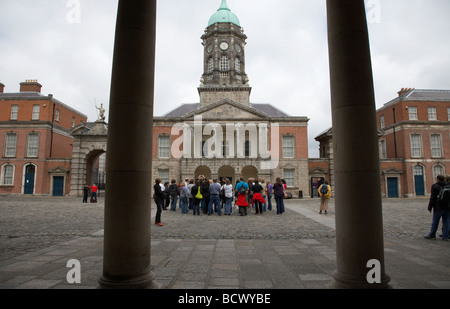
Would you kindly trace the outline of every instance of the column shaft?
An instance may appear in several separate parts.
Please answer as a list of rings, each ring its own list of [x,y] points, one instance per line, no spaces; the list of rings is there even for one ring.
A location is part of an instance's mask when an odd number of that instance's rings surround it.
[[[332,108],[335,178],[336,233],[337,269],[333,275],[334,279],[333,286],[337,288],[386,288],[389,280],[384,271],[384,252],[380,174],[375,102],[369,40],[364,0],[327,0],[328,31]],[[380,273],[381,283],[370,284],[367,280],[367,274],[372,269],[367,266],[368,261],[374,259],[379,260],[381,267]]]
[[[157,287],[150,266],[151,189],[153,184],[151,172],[154,82],[156,19],[156,0],[119,0],[115,40],[109,112],[108,149],[106,168],[107,176],[105,202],[104,249],[103,274],[99,281],[101,288],[140,288]]]

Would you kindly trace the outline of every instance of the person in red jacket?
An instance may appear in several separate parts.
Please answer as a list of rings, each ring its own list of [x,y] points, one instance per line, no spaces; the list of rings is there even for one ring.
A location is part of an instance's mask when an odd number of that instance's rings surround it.
[[[92,193],[90,201],[92,203],[97,203],[97,194],[98,188],[94,183],[93,186],[88,187],[90,188]]]

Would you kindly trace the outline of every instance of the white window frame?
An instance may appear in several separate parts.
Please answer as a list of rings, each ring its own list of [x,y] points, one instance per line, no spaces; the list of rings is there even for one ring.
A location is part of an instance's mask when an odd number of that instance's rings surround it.
[[[283,169],[283,177],[286,182],[287,187],[294,187],[295,185],[295,169],[285,168],[287,169]]]
[[[40,134],[36,132],[32,132],[27,134],[27,157],[32,158],[37,158],[39,155],[39,150]],[[33,138],[36,137],[36,138],[34,141]]]
[[[18,133],[14,132],[6,132],[5,137],[4,156],[4,157],[8,158],[12,158],[16,157],[17,153],[17,149]]]
[[[60,111],[57,109],[55,109],[55,121],[60,122]]]
[[[433,121],[437,120],[437,114],[436,107],[429,107],[427,108],[428,112],[428,119],[429,121]]]
[[[19,105],[11,105],[11,109],[10,120],[18,120],[18,117]]]
[[[159,136],[158,137],[158,158],[170,158],[171,148],[171,136],[169,135],[161,135]],[[166,142],[167,142],[168,140],[168,145],[163,144]]]
[[[32,110],[32,120],[39,120],[40,116],[40,105],[33,105]]]
[[[6,163],[1,166],[1,180],[0,185],[3,186],[14,186],[15,167],[13,164],[9,163]],[[8,179],[11,178],[11,183],[6,183],[7,178],[6,177],[6,170],[8,167],[12,168],[11,175]]]
[[[381,115],[380,118],[380,128],[385,128],[385,119],[384,115]]]
[[[417,107],[413,106],[409,106],[408,109],[408,114],[409,120],[418,120]]]
[[[170,173],[169,169],[158,169],[158,178],[162,179],[161,180],[161,182],[164,186],[164,183],[170,181],[169,178],[170,180],[169,174],[170,176],[169,171]],[[167,174],[167,178],[166,176]]]
[[[439,175],[445,175],[445,170],[444,166],[440,164],[437,164],[432,167],[433,176],[433,180]]]
[[[410,146],[411,154],[411,158],[421,158],[423,153],[422,148],[422,138],[421,134],[418,134],[414,133],[410,135],[410,141],[411,145]],[[417,137],[417,141],[413,139]],[[418,150],[418,155],[417,153]]]
[[[293,135],[282,135],[282,158],[295,158],[295,136]],[[292,145],[286,145],[286,144],[288,140],[290,140],[292,141]]]
[[[441,134],[431,134],[430,137],[431,158],[438,158],[442,157],[442,141]]]
[[[235,71],[239,73],[241,72],[241,64],[240,59],[241,58],[237,57],[235,59]]]

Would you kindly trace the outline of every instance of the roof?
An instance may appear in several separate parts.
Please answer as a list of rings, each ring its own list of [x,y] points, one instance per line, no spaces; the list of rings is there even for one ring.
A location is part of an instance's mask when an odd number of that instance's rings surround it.
[[[252,103],[250,105],[250,109],[253,109],[268,116],[272,118],[281,118],[279,117],[287,118],[291,116],[283,112],[272,105],[267,103],[263,104],[258,104]],[[200,103],[193,103],[191,104],[183,104],[170,112],[164,115],[163,117],[172,118],[179,118],[200,109]]]
[[[422,89],[411,89],[394,99],[390,101],[383,105],[382,109],[389,106],[393,105],[401,101],[425,101],[446,102],[450,101],[450,90],[444,90]]]
[[[237,17],[228,7],[226,0],[222,0],[222,2],[219,8],[216,13],[213,14],[209,20],[208,25],[208,27],[216,23],[232,23],[240,27],[240,23],[238,18]]]

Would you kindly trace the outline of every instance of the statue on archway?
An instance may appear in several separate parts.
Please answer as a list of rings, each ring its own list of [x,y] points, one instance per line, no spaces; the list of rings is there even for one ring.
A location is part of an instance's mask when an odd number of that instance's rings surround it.
[[[98,117],[97,121],[105,121],[105,109],[103,108],[103,104],[101,103],[99,108],[97,105],[95,101],[95,106],[98,111]]]

